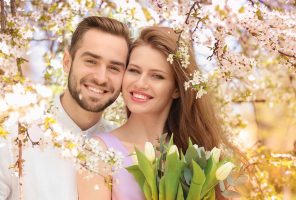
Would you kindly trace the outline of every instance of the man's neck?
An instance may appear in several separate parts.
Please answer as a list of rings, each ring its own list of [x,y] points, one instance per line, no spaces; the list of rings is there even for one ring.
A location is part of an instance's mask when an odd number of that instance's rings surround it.
[[[66,90],[64,94],[61,97],[61,104],[64,109],[68,115],[81,129],[82,130],[86,130],[90,128],[96,124],[100,119],[102,114],[102,112],[94,113],[96,112],[91,112],[87,111],[80,107],[78,103],[74,100],[68,90]]]

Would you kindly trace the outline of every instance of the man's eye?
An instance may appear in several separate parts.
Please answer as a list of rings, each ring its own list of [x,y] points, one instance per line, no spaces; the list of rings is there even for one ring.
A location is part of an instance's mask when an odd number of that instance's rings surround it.
[[[117,66],[109,66],[109,70],[110,69],[114,71],[120,72],[121,71],[119,67]]]
[[[86,60],[87,63],[93,64],[97,64],[98,63],[94,60]]]

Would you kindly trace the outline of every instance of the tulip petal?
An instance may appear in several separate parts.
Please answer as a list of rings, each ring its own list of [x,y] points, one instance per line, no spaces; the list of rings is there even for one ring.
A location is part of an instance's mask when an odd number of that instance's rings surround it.
[[[221,166],[217,169],[216,174],[215,172],[217,180],[225,180],[228,176],[234,167],[235,166],[234,164],[230,162],[227,162]]]

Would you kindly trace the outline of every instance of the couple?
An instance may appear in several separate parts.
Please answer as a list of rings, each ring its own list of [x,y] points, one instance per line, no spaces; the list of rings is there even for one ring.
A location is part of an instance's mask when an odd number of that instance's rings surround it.
[[[58,121],[65,127],[71,130],[73,134],[83,134],[89,137],[95,137],[105,147],[112,147],[120,151],[126,156],[124,162],[125,166],[132,165],[132,160],[128,155],[134,151],[134,146],[143,151],[146,141],[154,143],[165,131],[170,135],[174,132],[174,142],[180,149],[185,150],[188,144],[189,136],[193,142],[210,150],[221,142],[221,131],[208,95],[204,95],[201,99],[195,99],[195,92],[189,89],[185,92],[184,83],[189,75],[193,73],[196,68],[196,64],[192,50],[190,48],[190,64],[186,70],[181,68],[181,61],[175,60],[171,65],[167,60],[167,56],[176,50],[178,37],[172,29],[161,27],[149,27],[143,29],[140,36],[131,44],[128,29],[125,25],[113,19],[93,16],[86,18],[79,24],[72,37],[69,51],[65,53],[63,61],[64,69],[69,74],[68,87],[60,98],[56,99],[52,112]],[[113,183],[112,191],[107,187],[102,176],[95,176],[90,180],[86,180],[83,174],[77,174],[75,169],[71,162],[58,157],[58,150],[48,148],[43,150],[36,148],[29,148],[24,151],[25,166],[24,185],[24,200],[54,199],[59,200],[90,199],[143,199],[143,195],[132,176],[124,168],[116,175],[117,183]],[[17,200],[18,186],[17,178],[12,176],[8,168],[14,161],[12,157],[6,156],[12,154],[11,149],[1,147],[0,152],[0,199]],[[128,120],[124,125],[116,129],[101,118],[102,113],[118,96],[121,90],[128,110]],[[39,127],[32,127],[28,132],[37,133]],[[99,190],[94,190],[94,185],[99,185]]]

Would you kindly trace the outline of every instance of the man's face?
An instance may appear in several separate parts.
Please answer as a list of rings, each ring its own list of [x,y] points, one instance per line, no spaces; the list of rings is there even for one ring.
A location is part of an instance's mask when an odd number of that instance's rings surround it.
[[[66,72],[69,72],[68,85],[68,89],[73,99],[84,109],[91,112],[98,112],[102,111],[116,100],[120,92],[122,80],[126,64],[128,53],[128,48],[127,43],[124,38],[93,29],[91,29],[85,33],[81,41],[75,54],[74,60],[71,59],[69,54],[65,56],[69,57],[68,63],[66,58],[64,58],[64,67]]]

